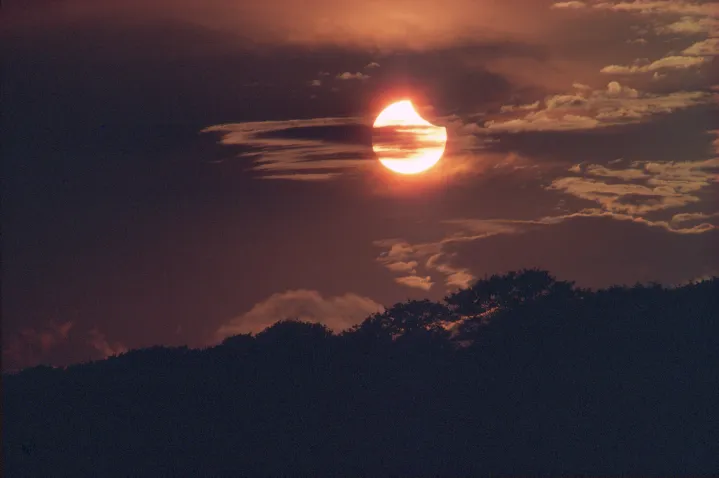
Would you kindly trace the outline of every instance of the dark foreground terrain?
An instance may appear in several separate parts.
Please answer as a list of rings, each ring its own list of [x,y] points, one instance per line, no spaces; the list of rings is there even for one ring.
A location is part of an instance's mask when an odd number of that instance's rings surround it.
[[[586,292],[534,270],[491,277],[438,303],[426,301],[401,303],[338,336],[319,325],[290,321],[279,322],[256,336],[236,336],[215,347],[203,350],[156,347],[66,369],[39,367],[3,377],[3,446],[5,477],[368,476],[432,476],[572,474],[592,475],[673,476],[719,475],[719,278],[673,289],[649,285]]]

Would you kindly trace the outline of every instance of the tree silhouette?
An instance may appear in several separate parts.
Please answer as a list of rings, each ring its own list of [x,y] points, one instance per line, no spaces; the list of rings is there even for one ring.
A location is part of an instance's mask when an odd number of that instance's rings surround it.
[[[425,300],[408,300],[404,302],[397,303],[390,308],[381,313],[376,313],[351,330],[362,333],[370,333],[378,335],[387,335],[393,338],[418,331],[424,331],[441,334],[445,331],[447,327],[457,321],[458,319],[445,304]]]
[[[573,289],[573,282],[557,281],[555,277],[546,271],[535,269],[526,269],[518,272],[512,271],[502,275],[493,275],[488,278],[476,281],[470,288],[457,291],[444,299],[455,313],[465,317],[476,317],[499,308],[513,307],[523,302],[535,300],[540,297],[551,294],[561,294],[566,297],[570,295]]]
[[[104,360],[62,368],[38,367],[3,376],[3,476],[219,476],[351,476],[584,475],[652,475],[713,476],[719,468],[718,414],[719,391],[719,278],[667,289],[657,284],[613,287],[597,291],[579,289],[543,271],[533,269],[492,276],[447,297],[446,302],[403,301],[336,336],[322,325],[285,319],[259,333],[230,336],[219,345],[200,350],[183,347],[151,347]],[[462,333],[453,333],[452,325],[460,324]]]

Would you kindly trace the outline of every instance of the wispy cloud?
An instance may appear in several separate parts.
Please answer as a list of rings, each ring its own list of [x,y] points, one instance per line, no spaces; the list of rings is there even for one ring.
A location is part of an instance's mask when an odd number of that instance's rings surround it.
[[[680,207],[699,202],[700,198],[695,193],[717,181],[716,169],[719,169],[719,159],[715,158],[702,161],[688,162],[650,162],[634,163],[633,167],[625,169],[611,169],[597,165],[589,165],[583,168],[574,167],[569,170],[579,175],[555,179],[547,189],[562,191],[582,199],[595,202],[601,206],[604,211],[611,213],[621,213],[640,216],[653,212]],[[608,182],[592,178],[592,176],[625,180],[622,182]]]
[[[423,277],[415,275],[405,276],[395,279],[397,283],[413,288],[416,288],[424,290],[429,290],[433,286],[434,282],[431,281],[431,277],[427,276]]]
[[[34,366],[44,362],[47,363],[51,352],[67,340],[70,332],[74,326],[74,321],[68,321],[61,323],[51,321],[40,327],[36,328],[25,328],[21,330],[7,341],[7,345],[3,347],[3,367],[11,369]]]
[[[719,15],[719,6],[715,3],[705,3],[694,1],[670,0],[643,0],[629,1],[609,2],[600,0],[594,3],[593,8],[600,10],[606,10],[644,14],[674,14],[692,16],[715,16]]]
[[[390,262],[386,263],[386,267],[391,271],[396,272],[403,272],[413,274],[415,274],[418,263],[417,261],[406,261],[408,262],[400,261]]]
[[[719,39],[715,38],[709,38],[693,44],[681,51],[681,55],[669,55],[652,62],[637,60],[634,65],[627,66],[623,65],[610,65],[600,69],[600,73],[629,75],[652,72],[656,74],[663,70],[684,70],[702,65],[713,60],[709,57],[719,55]]]
[[[411,243],[407,240],[398,238],[378,240],[373,243],[376,247],[384,249],[377,257],[377,261],[395,273],[398,269],[395,264],[411,262],[416,264],[414,273],[410,276],[402,276],[395,278],[396,282],[406,286],[428,290],[434,284],[431,273],[439,273],[443,278],[445,284],[449,290],[468,286],[475,278],[469,270],[454,263],[455,256],[446,248],[452,244],[470,242],[501,234],[508,234],[519,232],[518,227],[512,221],[500,220],[445,220],[443,224],[456,227],[454,231],[435,241],[419,243]],[[417,271],[421,268],[427,275],[423,275]]]
[[[552,5],[553,9],[573,9],[588,13],[602,11],[608,11],[635,15],[648,20],[645,27],[635,25],[631,28],[643,35],[653,30],[657,35],[715,35],[719,26],[719,3],[710,2],[663,0],[609,1],[594,0],[583,2],[559,2]],[[601,68],[601,73],[619,75],[634,75],[664,71],[693,69],[712,61],[709,57],[717,55],[717,39],[710,37],[682,50],[680,54],[668,51],[664,56],[653,61],[642,59],[635,60],[633,64],[612,64]],[[645,37],[628,40],[634,42],[648,43]]]
[[[303,181],[324,181],[338,178],[348,172],[367,171],[377,166],[371,142],[391,142],[394,150],[401,152],[414,148],[426,147],[426,141],[418,142],[420,128],[413,128],[411,134],[390,128],[372,129],[372,118],[347,117],[223,124],[206,128],[201,132],[221,134],[220,144],[241,147],[247,151],[237,155],[250,163],[249,170],[257,173],[260,178]],[[434,119],[437,123],[446,127],[448,135],[447,149],[452,156],[451,161],[441,161],[436,170],[441,172],[442,178],[480,170],[484,167],[481,160],[471,154],[482,149],[488,140],[477,125],[454,115]]]
[[[475,279],[474,273],[462,264],[462,257],[458,257],[456,246],[481,241],[501,235],[517,235],[579,219],[610,219],[623,222],[628,222],[678,235],[697,235],[719,230],[719,214],[714,203],[702,203],[702,190],[716,185],[719,180],[719,157],[704,160],[665,162],[613,160],[603,164],[578,164],[569,168],[566,174],[557,176],[546,186],[547,190],[561,192],[596,204],[572,212],[562,207],[562,214],[541,216],[533,219],[475,218],[458,218],[445,220],[436,226],[437,235],[435,240],[414,242],[408,238],[395,238],[375,241],[374,245],[382,250],[376,260],[389,270],[397,274],[396,282],[411,287],[429,288],[431,283],[442,281],[448,289],[469,286]],[[681,210],[691,205],[692,211]]]
[[[682,51],[682,53],[686,55],[701,56],[714,56],[719,55],[719,38],[710,38],[705,40],[695,43]]]
[[[89,342],[92,347],[102,355],[102,358],[119,355],[128,351],[128,347],[119,342],[112,342],[108,340],[105,334],[95,328],[89,331]]]
[[[558,9],[592,9],[596,11],[605,10],[617,12],[632,13],[646,15],[683,15],[688,17],[699,16],[715,16],[719,15],[719,8],[716,4],[693,1],[671,0],[651,0],[617,1],[594,0],[580,1],[570,1],[556,2],[551,5],[551,8]]]
[[[548,96],[543,101],[543,107],[529,112],[517,118],[505,120],[498,119],[485,122],[484,126],[491,132],[553,131],[590,129],[637,122],[654,115],[670,113],[677,110],[711,102],[711,95],[702,91],[687,92],[683,91],[664,94],[649,94],[613,81],[603,90],[590,90],[581,85],[575,85],[575,91],[565,94]],[[518,108],[506,107],[502,111],[516,112]]]
[[[538,109],[540,104],[538,100],[535,102],[530,104],[510,105],[501,106],[500,112],[504,112],[521,111],[534,110]]]
[[[672,69],[678,70],[691,68],[705,63],[706,59],[702,57],[692,56],[675,56],[664,57],[660,59],[646,64],[626,66],[627,65],[610,65],[602,68],[599,72],[609,74],[635,74],[653,72],[661,70]]]
[[[708,17],[701,17],[685,16],[678,20],[668,24],[660,25],[655,28],[656,34],[673,35],[681,34],[685,35],[710,34],[716,34],[719,30],[719,19]]]
[[[686,213],[674,215],[670,220],[653,220],[637,215],[615,212],[597,208],[587,208],[574,213],[552,216],[546,216],[531,220],[471,219],[455,219],[444,222],[454,225],[458,231],[432,242],[414,243],[400,239],[402,246],[405,251],[404,258],[424,262],[424,269],[430,273],[435,272],[443,276],[447,290],[468,287],[477,278],[469,269],[458,264],[462,259],[449,249],[452,244],[478,242],[498,235],[509,234],[523,234],[536,229],[555,226],[564,222],[581,218],[608,219],[625,222],[630,222],[644,226],[682,235],[696,235],[719,229],[719,213]],[[412,275],[414,276],[401,276],[395,279],[397,283],[410,287],[428,290],[433,283],[432,276]],[[386,259],[388,250],[379,255],[378,261],[387,264]],[[374,245],[386,248],[386,241],[376,241]]]
[[[337,172],[331,173],[309,173],[297,171],[291,174],[274,174],[263,177],[265,179],[284,180],[305,181],[309,182],[322,181],[327,181],[339,177],[342,173]]]
[[[340,331],[348,328],[360,322],[373,313],[384,311],[383,306],[369,298],[351,293],[338,296],[326,297],[314,290],[299,289],[274,294],[253,306],[249,311],[229,321],[217,330],[214,341],[219,341],[229,336],[244,333],[256,333],[261,331],[278,321],[289,319],[296,319],[304,321],[321,323],[335,331]]]
[[[573,0],[571,1],[557,2],[552,4],[550,8],[559,9],[579,9],[586,8],[586,3],[581,1]]]
[[[349,72],[344,72],[342,73],[337,75],[336,78],[340,80],[366,80],[370,78],[370,76],[362,73],[360,72],[353,73]]]
[[[64,321],[65,322],[50,321],[33,328],[24,328],[17,333],[7,338],[7,345],[3,347],[3,369],[14,370],[41,365],[56,365],[56,358],[69,355],[80,346],[85,352],[89,348],[88,357],[97,358],[104,358],[127,351],[127,347],[117,342],[110,342],[103,333],[96,329],[92,329],[88,331],[79,329],[74,320]]]
[[[354,142],[340,141],[333,137],[333,132],[343,128],[370,128],[361,118],[320,118],[315,119],[240,123],[220,125],[205,128],[202,132],[213,132],[222,134],[220,143],[230,146],[241,146],[249,150],[238,157],[253,161],[250,170],[257,172],[265,179],[282,179],[306,181],[319,181],[332,179],[350,170],[355,170],[370,166],[371,152],[368,146],[358,140]],[[314,133],[302,136],[302,131]],[[316,134],[318,130],[323,132],[324,136]]]

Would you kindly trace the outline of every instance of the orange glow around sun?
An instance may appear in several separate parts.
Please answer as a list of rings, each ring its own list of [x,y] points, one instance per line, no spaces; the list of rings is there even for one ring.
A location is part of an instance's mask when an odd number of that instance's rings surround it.
[[[401,174],[417,174],[432,168],[441,158],[444,152],[447,139],[446,128],[431,124],[418,114],[409,100],[404,100],[392,104],[383,110],[375,120],[373,127],[377,132],[391,131],[392,140],[373,141],[373,149],[379,160],[386,168]]]

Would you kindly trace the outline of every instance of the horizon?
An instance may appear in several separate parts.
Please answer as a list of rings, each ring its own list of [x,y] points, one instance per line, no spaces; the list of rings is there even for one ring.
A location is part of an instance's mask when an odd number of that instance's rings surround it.
[[[14,375],[37,368],[49,367],[54,369],[67,370],[75,367],[101,362],[136,352],[140,352],[162,348],[184,348],[197,351],[205,351],[226,345],[229,340],[239,337],[248,337],[255,338],[281,324],[292,323],[307,325],[316,324],[322,327],[330,336],[339,338],[347,334],[353,334],[362,324],[366,325],[377,315],[392,315],[395,310],[407,306],[426,307],[428,300],[407,299],[386,307],[382,307],[356,323],[338,329],[336,324],[326,324],[314,321],[312,316],[278,317],[261,330],[242,330],[241,326],[220,332],[221,337],[193,347],[183,344],[168,346],[156,344],[141,348],[118,350],[100,359],[91,359],[66,365],[38,364],[29,367],[12,369],[3,369],[2,374]],[[575,299],[584,300],[603,293],[629,293],[648,290],[658,290],[664,292],[692,288],[706,283],[715,284],[719,283],[719,276],[697,278],[681,284],[664,285],[655,282],[628,284],[615,284],[605,288],[596,289],[577,287],[573,281],[558,281],[568,284],[571,291],[578,294]],[[550,272],[533,269],[527,269],[520,271],[510,271],[504,274],[489,276],[479,279],[467,288],[458,290],[447,296],[432,303],[452,308],[460,293],[481,287],[481,284],[490,284],[492,280],[502,279],[528,272],[535,272],[545,273],[554,279]],[[446,338],[454,347],[463,347],[462,342],[467,342],[458,335],[461,325],[477,318],[477,314],[465,314],[453,309],[456,319],[439,321],[441,328],[450,333]],[[480,315],[485,319],[492,321],[498,310],[490,309]]]

